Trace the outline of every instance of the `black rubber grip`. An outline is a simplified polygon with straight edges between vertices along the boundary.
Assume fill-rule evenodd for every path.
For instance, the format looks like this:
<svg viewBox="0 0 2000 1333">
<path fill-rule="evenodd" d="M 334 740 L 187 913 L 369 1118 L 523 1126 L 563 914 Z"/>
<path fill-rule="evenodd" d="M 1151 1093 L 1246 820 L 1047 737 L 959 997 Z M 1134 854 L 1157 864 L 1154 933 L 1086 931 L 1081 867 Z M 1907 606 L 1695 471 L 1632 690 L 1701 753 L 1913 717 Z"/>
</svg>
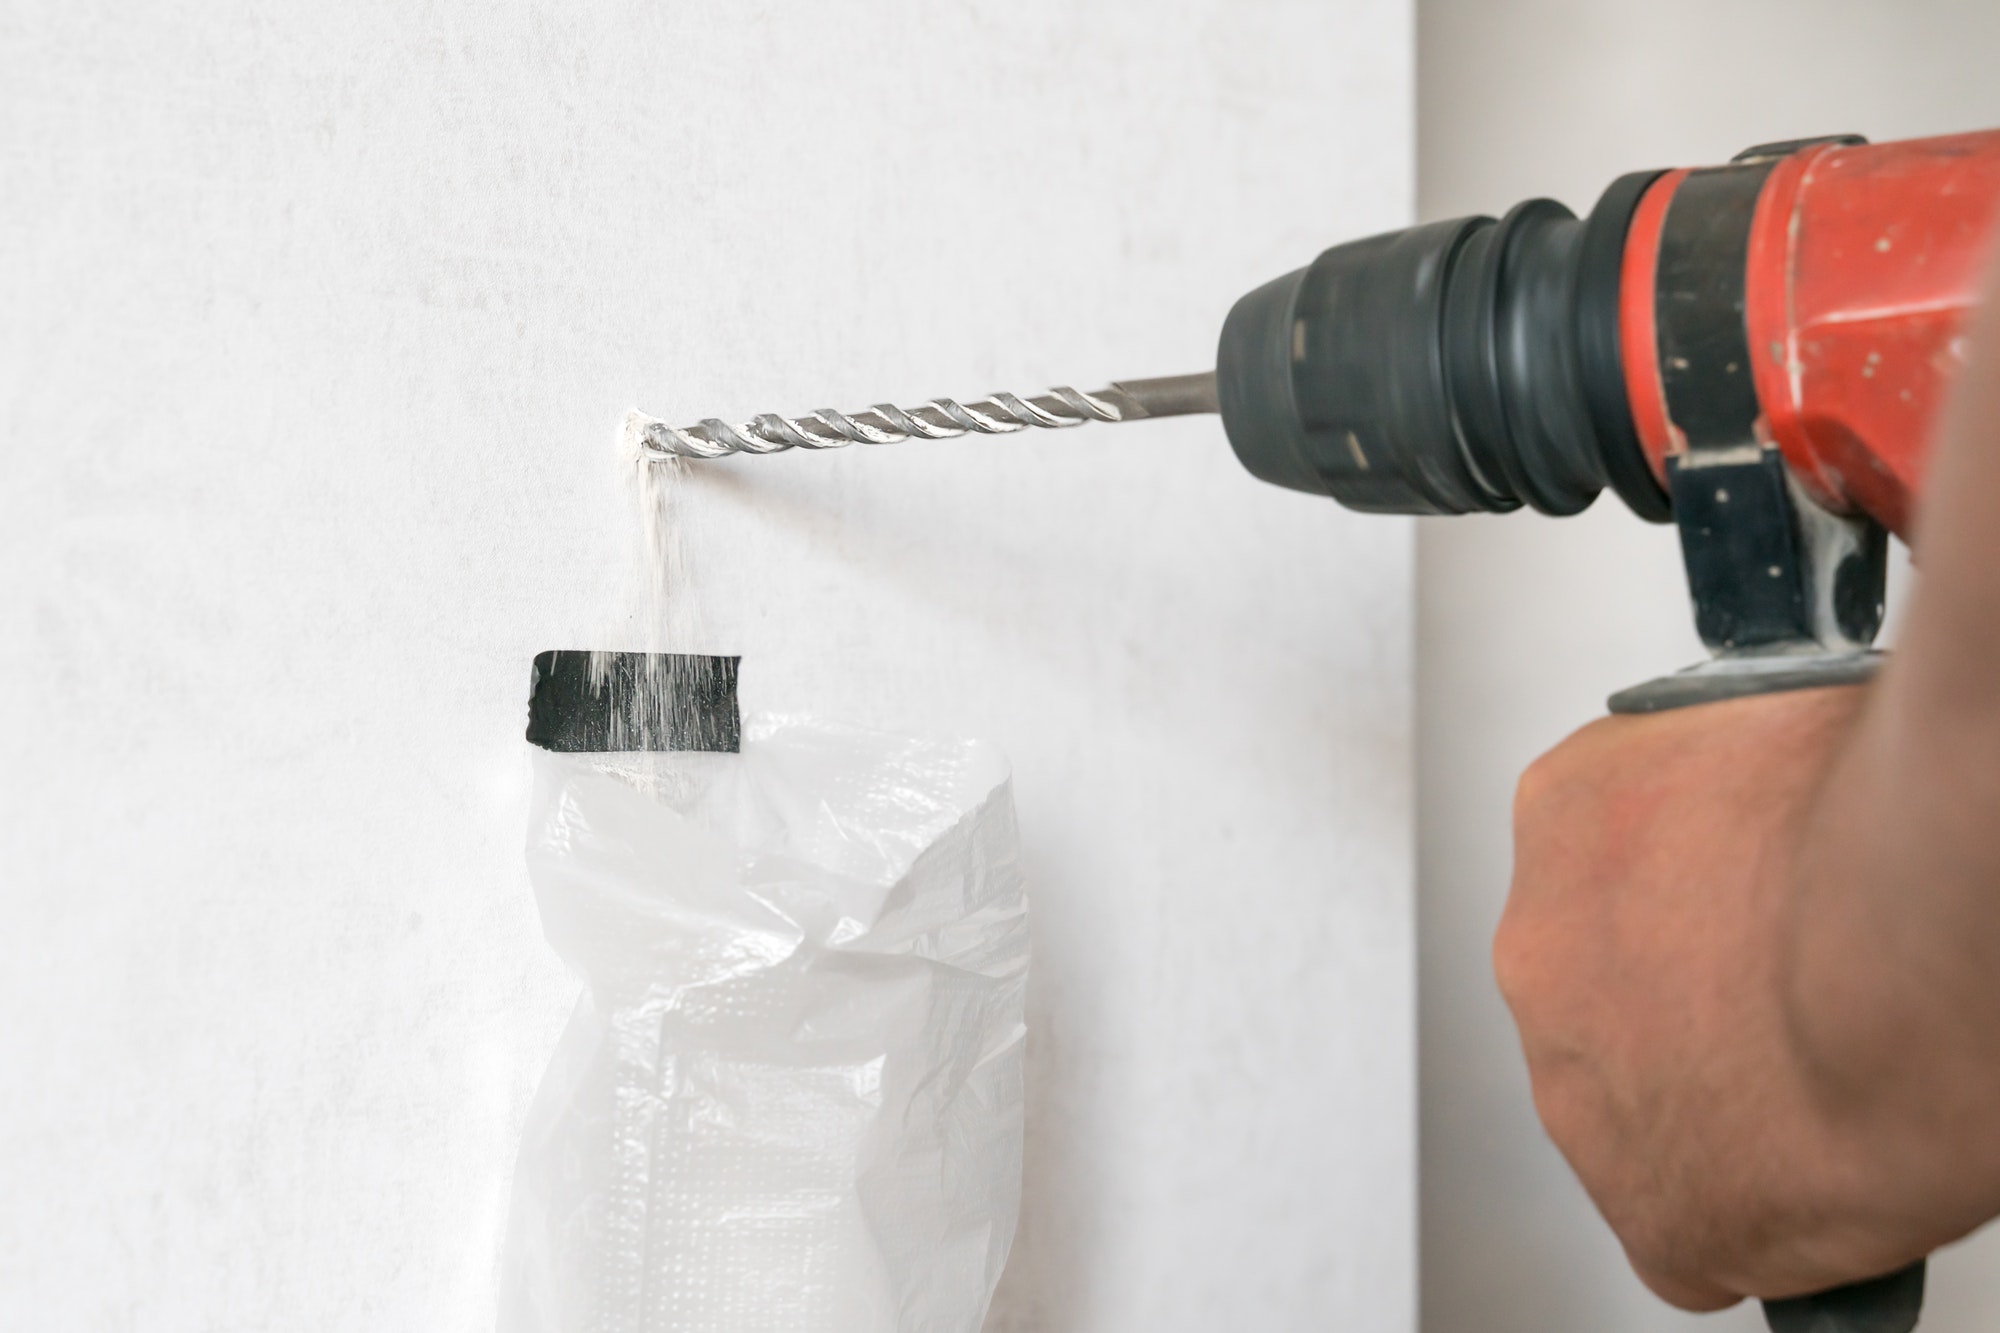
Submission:
<svg viewBox="0 0 2000 1333">
<path fill-rule="evenodd" d="M 1633 215 L 1657 173 L 1637 173 L 1614 183 L 1585 222 L 1551 200 L 1529 200 L 1499 219 L 1476 217 L 1433 223 L 1344 244 L 1239 299 L 1225 322 L 1217 356 L 1217 400 L 1229 441 L 1246 468 L 1265 481 L 1330 497 L 1353 510 L 1404 513 L 1504 512 L 1527 505 L 1550 514 L 1575 514 L 1610 484 L 1643 518 L 1666 520 L 1668 499 L 1652 475 L 1632 422 L 1619 339 L 1623 250 Z"/>
</svg>

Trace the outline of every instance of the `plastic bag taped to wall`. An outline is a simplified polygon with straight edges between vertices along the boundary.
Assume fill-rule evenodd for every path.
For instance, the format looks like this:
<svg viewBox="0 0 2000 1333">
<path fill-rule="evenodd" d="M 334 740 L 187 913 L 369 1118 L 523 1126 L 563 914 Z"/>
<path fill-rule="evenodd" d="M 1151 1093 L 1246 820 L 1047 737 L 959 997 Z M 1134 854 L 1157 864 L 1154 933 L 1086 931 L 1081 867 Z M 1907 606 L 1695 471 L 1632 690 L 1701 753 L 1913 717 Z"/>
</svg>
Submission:
<svg viewBox="0 0 2000 1333">
<path fill-rule="evenodd" d="M 503 1333 L 976 1332 L 1012 1241 L 1019 1198 L 1027 922 L 1008 774 L 994 751 L 975 743 L 913 739 L 796 718 L 761 718 L 741 729 L 739 750 L 602 753 L 537 751 L 527 862 L 548 940 L 587 985 L 532 1106 L 516 1172 L 500 1323 Z"/>
</svg>

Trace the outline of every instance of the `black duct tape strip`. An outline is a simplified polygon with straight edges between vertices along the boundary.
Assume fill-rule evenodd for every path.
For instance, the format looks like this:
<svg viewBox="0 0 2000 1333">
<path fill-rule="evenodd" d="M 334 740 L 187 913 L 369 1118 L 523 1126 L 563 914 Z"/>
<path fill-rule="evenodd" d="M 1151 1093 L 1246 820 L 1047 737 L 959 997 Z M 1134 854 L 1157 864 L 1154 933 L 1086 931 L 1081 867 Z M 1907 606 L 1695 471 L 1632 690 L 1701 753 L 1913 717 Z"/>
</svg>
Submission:
<svg viewBox="0 0 2000 1333">
<path fill-rule="evenodd" d="M 530 743 L 555 752 L 707 751 L 736 753 L 740 748 L 741 728 L 737 691 L 740 657 L 628 652 L 546 651 L 534 658 L 526 738 Z"/>
</svg>

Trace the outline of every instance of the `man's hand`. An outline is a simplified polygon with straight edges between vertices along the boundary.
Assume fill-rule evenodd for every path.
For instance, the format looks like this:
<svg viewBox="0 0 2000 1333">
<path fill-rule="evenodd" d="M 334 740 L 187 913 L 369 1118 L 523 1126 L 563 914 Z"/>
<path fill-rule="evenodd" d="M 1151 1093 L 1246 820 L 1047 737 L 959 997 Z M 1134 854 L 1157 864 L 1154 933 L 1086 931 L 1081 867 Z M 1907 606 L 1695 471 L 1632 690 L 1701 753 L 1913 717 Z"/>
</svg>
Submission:
<svg viewBox="0 0 2000 1333">
<path fill-rule="evenodd" d="M 1495 944 L 1496 974 L 1521 1030 L 1540 1116 L 1651 1288 L 1677 1306 L 1716 1309 L 1747 1295 L 1818 1290 L 1914 1258 L 1892 1246 L 1854 1255 L 1829 1232 L 1847 1206 L 1838 1189 L 1859 1150 L 1827 1116 L 1788 1022 L 1786 980 L 1793 866 L 1819 784 L 1853 725 L 1860 689 L 1798 692 L 1595 723 L 1537 762 L 1522 779 L 1516 806 L 1516 880 Z"/>
<path fill-rule="evenodd" d="M 1532 766 L 1517 795 L 1515 880 L 1494 948 L 1498 978 L 1519 1026 L 1543 1122 L 1624 1244 L 1638 1274 L 1665 1299 L 1692 1309 L 1815 1291 L 1890 1272 L 2000 1215 L 2000 280 L 1991 286 L 1931 458 L 1916 534 L 1925 571 L 1892 660 L 1872 686 L 1777 695 L 1594 723 Z"/>
</svg>

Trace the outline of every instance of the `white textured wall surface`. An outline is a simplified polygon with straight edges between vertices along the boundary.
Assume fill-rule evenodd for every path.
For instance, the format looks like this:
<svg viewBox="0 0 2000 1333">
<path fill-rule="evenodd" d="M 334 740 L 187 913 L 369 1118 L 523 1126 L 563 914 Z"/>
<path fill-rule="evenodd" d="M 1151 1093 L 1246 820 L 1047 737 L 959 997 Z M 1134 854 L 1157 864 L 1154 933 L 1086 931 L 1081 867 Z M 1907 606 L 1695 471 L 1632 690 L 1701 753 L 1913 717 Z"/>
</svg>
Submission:
<svg viewBox="0 0 2000 1333">
<path fill-rule="evenodd" d="M 1431 1333 L 1650 1333 L 1764 1329 L 1753 1306 L 1707 1318 L 1678 1314 L 1647 1294 L 1536 1121 L 1513 1029 L 1492 981 L 1487 949 L 1509 884 L 1511 795 L 1517 774 L 1534 756 L 1598 715 L 1609 692 L 1701 659 L 1673 531 L 1641 523 L 1609 496 L 1580 518 L 1555 520 L 1529 514 L 1425 521 L 1420 530 L 1419 646 L 1423 1325 Z M 1987 0 L 1679 0 L 1420 0 L 1420 210 L 1427 218 L 1503 212 L 1521 199 L 1548 194 L 1582 212 L 1625 170 L 1723 161 L 1751 143 L 1844 131 L 1888 139 L 2000 126 L 2000 7 Z M 1934 1260 L 1923 1333 L 1984 1333 L 2000 1326 L 2000 1233 L 1991 1232 Z M 1892 571 L 1891 620 L 1904 590 Z"/>
<path fill-rule="evenodd" d="M 1233 297 L 1335 240 L 1406 222 L 1412 189 L 1407 0 L 877 0 L 873 3 L 111 5 L 13 0 L 0 27 L 0 1089 L 0 1327 L 61 1329 L 486 1328 L 519 1119 L 575 992 L 541 939 L 522 870 L 527 663 L 543 647 L 615 646 L 635 520 L 612 442 L 628 405 L 676 419 L 1199 369 Z M 690 580 L 708 628 L 695 649 L 744 652 L 749 704 L 991 739 L 1013 757 L 1035 909 L 1028 1203 L 996 1324 L 1008 1330 L 1408 1329 L 1414 1318 L 1409 528 L 1260 486 L 1239 472 L 1211 420 L 739 462 L 705 468 L 682 488 Z"/>
</svg>

